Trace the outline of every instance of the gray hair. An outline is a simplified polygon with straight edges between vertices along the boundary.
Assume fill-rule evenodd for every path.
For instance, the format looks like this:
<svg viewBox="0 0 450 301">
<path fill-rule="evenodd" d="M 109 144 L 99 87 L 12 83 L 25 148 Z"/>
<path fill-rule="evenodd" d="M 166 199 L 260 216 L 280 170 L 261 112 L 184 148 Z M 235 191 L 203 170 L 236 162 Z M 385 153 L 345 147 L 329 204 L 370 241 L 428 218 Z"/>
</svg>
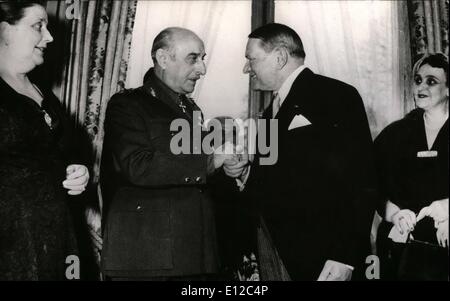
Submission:
<svg viewBox="0 0 450 301">
<path fill-rule="evenodd" d="M 183 34 L 190 33 L 194 34 L 186 29 L 179 27 L 168 27 L 160 32 L 154 39 L 151 52 L 151 56 L 154 63 L 156 66 L 156 53 L 158 49 L 163 49 L 167 51 L 172 52 L 171 56 L 174 60 L 175 56 L 174 49 L 174 43 L 175 35 L 185 33 Z"/>
</svg>

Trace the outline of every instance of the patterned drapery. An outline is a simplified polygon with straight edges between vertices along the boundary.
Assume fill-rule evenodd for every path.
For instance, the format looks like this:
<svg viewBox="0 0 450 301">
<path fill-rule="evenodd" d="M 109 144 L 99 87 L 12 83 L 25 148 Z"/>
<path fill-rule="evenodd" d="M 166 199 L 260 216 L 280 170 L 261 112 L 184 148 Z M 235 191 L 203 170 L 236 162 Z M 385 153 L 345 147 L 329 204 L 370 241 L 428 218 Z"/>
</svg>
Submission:
<svg viewBox="0 0 450 301">
<path fill-rule="evenodd" d="M 136 9 L 137 1 L 118 1 L 102 0 L 92 1 L 72 0 L 68 1 L 61 0 L 57 1 L 47 1 L 47 10 L 50 20 L 50 25 L 54 24 L 52 32 L 55 37 L 55 57 L 50 58 L 58 67 L 52 71 L 53 90 L 61 100 L 68 113 L 72 116 L 75 125 L 86 132 L 90 141 L 91 161 L 91 177 L 94 187 L 98 186 L 101 156 L 104 133 L 103 126 L 107 104 L 111 96 L 124 89 Z M 100 235 L 102 202 L 101 193 L 89 194 L 91 207 L 86 210 L 86 221 L 89 226 L 97 263 L 99 263 L 99 252 L 101 248 L 102 240 Z"/>
<path fill-rule="evenodd" d="M 71 60 L 68 68 L 64 99 L 64 103 L 77 118 L 78 123 L 84 126 L 90 137 L 93 145 L 95 161 L 92 178 L 94 183 L 98 183 L 99 175 L 99 165 L 102 148 L 103 136 L 103 122 L 107 103 L 111 96 L 124 88 L 135 14 L 137 1 L 114 1 L 102 0 L 100 1 L 82 1 L 80 8 L 81 20 L 75 20 L 72 25 L 72 32 L 71 47 L 72 51 Z"/>
<path fill-rule="evenodd" d="M 441 52 L 447 55 L 449 50 L 448 29 L 448 18 L 449 0 L 414 0 L 408 2 L 409 19 L 410 23 L 411 40 L 412 58 L 415 59 L 422 54 L 428 52 Z"/>
<path fill-rule="evenodd" d="M 89 1 L 72 0 L 70 1 L 47 1 L 47 8 L 49 15 L 65 25 L 63 30 L 59 28 L 55 29 L 59 39 L 64 41 L 58 50 L 63 62 L 64 68 L 56 73 L 62 74 L 62 82 L 56 82 L 54 90 L 61 100 L 77 126 L 82 127 L 87 133 L 91 142 L 93 162 L 91 179 L 94 184 L 98 184 L 103 138 L 103 124 L 107 103 L 111 96 L 124 89 L 132 37 L 137 1 L 111 1 L 107 0 Z M 102 204 L 100 199 L 100 209 Z"/>
</svg>

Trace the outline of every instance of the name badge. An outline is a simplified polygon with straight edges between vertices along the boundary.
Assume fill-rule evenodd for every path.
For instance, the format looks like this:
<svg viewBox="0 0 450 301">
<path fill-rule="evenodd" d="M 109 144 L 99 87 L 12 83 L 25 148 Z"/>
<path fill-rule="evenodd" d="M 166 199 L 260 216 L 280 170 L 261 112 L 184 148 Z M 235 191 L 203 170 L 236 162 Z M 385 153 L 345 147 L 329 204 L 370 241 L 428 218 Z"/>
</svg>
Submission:
<svg viewBox="0 0 450 301">
<path fill-rule="evenodd" d="M 438 152 L 434 150 L 432 151 L 421 151 L 417 152 L 417 156 L 418 158 L 422 158 L 437 157 L 438 156 Z"/>
</svg>

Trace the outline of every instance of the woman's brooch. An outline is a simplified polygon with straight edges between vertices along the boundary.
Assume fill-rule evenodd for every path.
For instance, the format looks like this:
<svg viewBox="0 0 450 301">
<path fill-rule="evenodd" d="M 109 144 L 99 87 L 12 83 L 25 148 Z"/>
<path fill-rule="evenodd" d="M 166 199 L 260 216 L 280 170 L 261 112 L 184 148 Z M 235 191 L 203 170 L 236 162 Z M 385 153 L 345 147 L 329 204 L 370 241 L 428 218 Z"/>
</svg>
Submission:
<svg viewBox="0 0 450 301">
<path fill-rule="evenodd" d="M 53 129 L 52 124 L 52 119 L 48 113 L 44 110 L 42 110 L 44 114 L 44 119 L 46 123 L 49 127 L 51 129 Z"/>
</svg>

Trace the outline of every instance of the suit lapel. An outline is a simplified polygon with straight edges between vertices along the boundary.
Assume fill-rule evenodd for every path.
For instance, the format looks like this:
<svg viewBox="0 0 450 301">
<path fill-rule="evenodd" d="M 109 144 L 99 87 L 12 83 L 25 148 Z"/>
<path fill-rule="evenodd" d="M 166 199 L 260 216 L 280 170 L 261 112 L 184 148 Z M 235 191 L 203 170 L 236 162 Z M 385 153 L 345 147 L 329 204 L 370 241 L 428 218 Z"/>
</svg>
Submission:
<svg viewBox="0 0 450 301">
<path fill-rule="evenodd" d="M 276 117 L 279 121 L 279 128 L 284 131 L 287 131 L 290 124 L 295 115 L 301 114 L 312 123 L 317 119 L 314 115 L 312 96 L 312 83 L 315 75 L 309 68 L 305 68 L 298 76 L 294 82 Z"/>
</svg>

